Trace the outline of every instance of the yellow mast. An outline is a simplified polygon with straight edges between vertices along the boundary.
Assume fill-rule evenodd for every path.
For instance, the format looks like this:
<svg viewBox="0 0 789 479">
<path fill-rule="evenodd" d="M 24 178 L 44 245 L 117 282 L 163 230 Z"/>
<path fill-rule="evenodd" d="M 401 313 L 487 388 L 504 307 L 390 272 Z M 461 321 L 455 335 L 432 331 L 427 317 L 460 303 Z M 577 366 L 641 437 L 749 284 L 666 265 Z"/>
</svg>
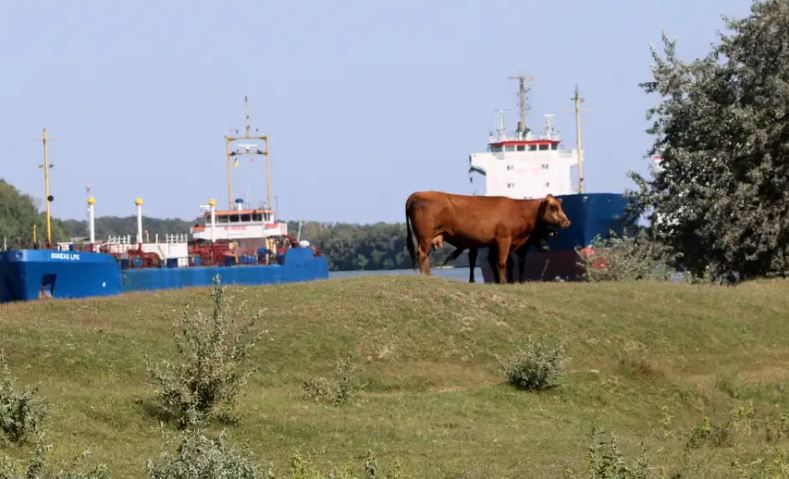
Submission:
<svg viewBox="0 0 789 479">
<path fill-rule="evenodd" d="M 576 140 L 577 146 L 578 185 L 578 193 L 584 193 L 585 190 L 583 168 L 583 152 L 581 128 L 581 103 L 584 101 L 579 92 L 578 86 L 576 85 L 574 97 L 572 99 L 575 105 Z"/>
<path fill-rule="evenodd" d="M 49 164 L 48 159 L 48 140 L 46 127 L 45 129 L 44 127 L 41 140 L 43 144 L 44 160 L 44 164 L 39 167 L 43 167 L 44 175 L 45 191 L 46 213 L 46 222 L 47 244 L 48 248 L 51 244 L 51 202 L 53 198 L 50 194 L 49 178 L 48 169 L 54 165 Z"/>
<path fill-rule="evenodd" d="M 248 108 L 248 100 L 246 96 L 244 98 L 244 121 L 245 131 L 244 136 L 236 136 L 228 135 L 225 137 L 226 143 L 227 178 L 228 204 L 229 209 L 233 209 L 232 181 L 232 170 L 233 164 L 237 155 L 260 155 L 265 157 L 266 171 L 266 181 L 267 207 L 271 209 L 272 205 L 270 170 L 269 140 L 267 135 L 256 136 L 250 135 L 250 130 Z M 259 148 L 254 152 L 237 152 L 232 149 L 233 143 L 241 140 L 259 140 L 263 143 L 264 150 Z"/>
</svg>

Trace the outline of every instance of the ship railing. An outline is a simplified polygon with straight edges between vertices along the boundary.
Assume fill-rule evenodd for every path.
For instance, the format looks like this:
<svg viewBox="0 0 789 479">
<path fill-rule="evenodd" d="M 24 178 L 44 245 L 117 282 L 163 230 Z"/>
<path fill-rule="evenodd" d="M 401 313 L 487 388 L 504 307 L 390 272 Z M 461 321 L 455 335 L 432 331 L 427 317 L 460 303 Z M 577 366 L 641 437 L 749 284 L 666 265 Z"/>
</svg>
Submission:
<svg viewBox="0 0 789 479">
<path fill-rule="evenodd" d="M 165 242 L 169 244 L 182 243 L 188 243 L 189 237 L 188 239 L 188 234 L 167 234 L 165 238 Z"/>
<path fill-rule="evenodd" d="M 119 235 L 115 236 L 110 234 L 108 237 L 107 243 L 113 245 L 127 245 L 132 244 L 131 235 Z"/>
</svg>

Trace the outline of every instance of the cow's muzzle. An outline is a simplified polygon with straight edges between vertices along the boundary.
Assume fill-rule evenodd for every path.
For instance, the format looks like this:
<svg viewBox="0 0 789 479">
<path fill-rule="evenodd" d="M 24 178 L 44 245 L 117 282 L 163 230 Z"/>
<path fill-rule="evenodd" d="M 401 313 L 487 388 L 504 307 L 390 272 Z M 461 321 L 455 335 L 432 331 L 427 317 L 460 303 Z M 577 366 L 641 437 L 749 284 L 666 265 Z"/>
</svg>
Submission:
<svg viewBox="0 0 789 479">
<path fill-rule="evenodd" d="M 571 224 L 571 222 L 567 219 L 566 219 L 562 221 L 560 225 L 562 229 L 564 229 L 568 228 Z"/>
</svg>

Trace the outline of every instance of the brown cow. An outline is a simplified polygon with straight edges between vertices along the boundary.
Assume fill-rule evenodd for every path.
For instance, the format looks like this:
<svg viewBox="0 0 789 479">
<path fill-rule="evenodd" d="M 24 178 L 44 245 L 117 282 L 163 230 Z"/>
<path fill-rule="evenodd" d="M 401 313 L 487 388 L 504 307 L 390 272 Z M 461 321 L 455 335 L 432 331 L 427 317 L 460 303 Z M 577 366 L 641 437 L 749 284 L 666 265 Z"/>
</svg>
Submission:
<svg viewBox="0 0 789 479">
<path fill-rule="evenodd" d="M 476 262 L 477 247 L 495 246 L 498 253 L 498 283 L 506 283 L 506 260 L 509 253 L 525 245 L 537 228 L 552 226 L 566 228 L 571 224 L 562 209 L 560 200 L 550 195 L 542 199 L 516 200 L 505 197 L 468 196 L 438 192 L 415 192 L 406 201 L 407 246 L 414 268 L 418 262 L 422 274 L 430 275 L 429 256 L 431 247 L 445 241 L 458 248 L 469 248 L 470 261 Z"/>
</svg>

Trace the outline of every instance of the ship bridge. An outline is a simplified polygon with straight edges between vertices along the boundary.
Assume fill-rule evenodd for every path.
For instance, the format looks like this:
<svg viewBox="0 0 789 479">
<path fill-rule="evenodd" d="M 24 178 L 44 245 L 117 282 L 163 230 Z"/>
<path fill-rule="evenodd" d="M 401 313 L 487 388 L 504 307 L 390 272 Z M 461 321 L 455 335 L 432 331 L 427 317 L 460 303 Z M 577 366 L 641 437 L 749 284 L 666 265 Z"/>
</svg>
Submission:
<svg viewBox="0 0 789 479">
<path fill-rule="evenodd" d="M 218 240 L 260 239 L 287 235 L 287 224 L 275 221 L 273 209 L 265 208 L 261 209 L 243 209 L 215 210 L 215 222 L 213 234 L 213 239 Z M 212 235 L 211 212 L 205 212 L 201 219 L 201 224 L 196 225 L 191 228 L 193 239 L 211 241 Z"/>
<path fill-rule="evenodd" d="M 563 195 L 575 193 L 571 174 L 575 164 L 576 151 L 561 149 L 561 140 L 551 125 L 552 115 L 546 115 L 546 125 L 543 134 L 537 137 L 529 131 L 516 131 L 514 136 L 508 136 L 501 117 L 498 135 L 489 139 L 487 151 L 470 154 L 469 159 L 469 170 L 473 193 L 477 195 L 496 196 L 504 196 L 519 199 L 543 197 L 548 194 Z"/>
</svg>

